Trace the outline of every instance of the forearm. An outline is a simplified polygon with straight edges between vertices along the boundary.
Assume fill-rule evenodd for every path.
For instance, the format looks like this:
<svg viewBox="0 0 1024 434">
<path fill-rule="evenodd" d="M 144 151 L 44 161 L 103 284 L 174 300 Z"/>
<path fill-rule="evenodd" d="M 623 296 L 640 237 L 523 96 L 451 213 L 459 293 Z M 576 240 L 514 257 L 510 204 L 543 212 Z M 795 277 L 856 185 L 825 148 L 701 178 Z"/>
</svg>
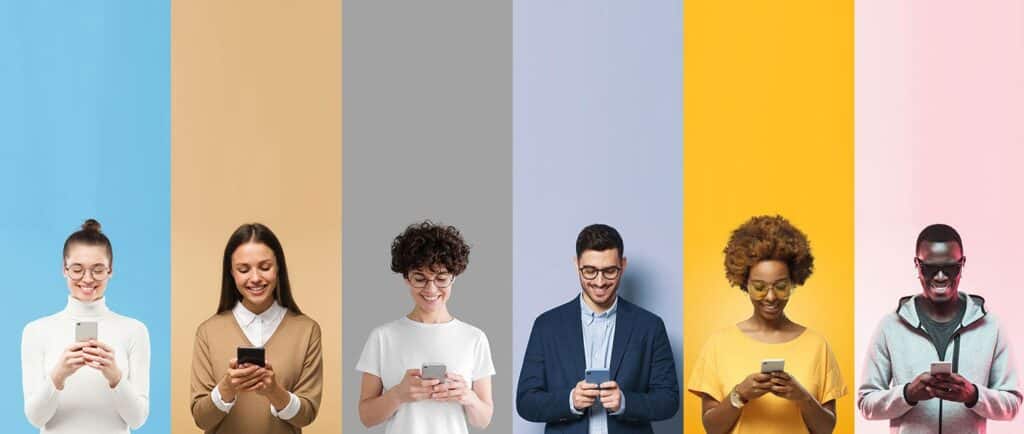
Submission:
<svg viewBox="0 0 1024 434">
<path fill-rule="evenodd" d="M 471 399 L 463 406 L 469 425 L 475 428 L 482 429 L 486 428 L 489 424 L 493 415 L 493 404 L 485 401 L 478 396 L 475 392 L 471 392 Z"/>
<path fill-rule="evenodd" d="M 132 430 L 136 430 L 144 424 L 148 416 L 149 403 L 147 395 L 139 393 L 130 380 L 126 378 L 122 378 L 112 390 L 114 394 L 115 409 L 121 417 Z"/>
<path fill-rule="evenodd" d="M 364 426 L 368 428 L 378 425 L 393 416 L 402 403 L 400 401 L 392 388 L 378 396 L 371 398 L 361 400 L 359 404 L 359 417 Z"/>
<path fill-rule="evenodd" d="M 805 399 L 797 402 L 803 420 L 808 429 L 811 434 L 831 434 L 836 424 L 836 418 L 834 413 L 824 407 L 810 396 Z"/>
<path fill-rule="evenodd" d="M 978 399 L 974 406 L 970 409 L 983 418 L 994 420 L 1010 420 L 1014 418 L 1019 411 L 1022 399 L 1019 391 L 1008 391 L 988 388 L 983 386 L 975 385 L 977 387 Z"/>
<path fill-rule="evenodd" d="M 858 394 L 857 407 L 863 416 L 869 420 L 885 420 L 894 419 L 901 416 L 911 410 L 914 407 L 904 399 L 904 389 L 906 384 L 893 385 L 892 387 L 884 388 L 877 384 L 866 384 L 860 387 Z"/>
<path fill-rule="evenodd" d="M 37 428 L 42 428 L 52 418 L 56 411 L 58 405 L 57 398 L 59 392 L 54 385 L 50 377 L 48 376 L 43 380 L 32 386 L 28 386 L 33 390 L 26 390 L 24 409 L 26 416 L 31 424 Z"/>
<path fill-rule="evenodd" d="M 704 411 L 702 418 L 704 428 L 707 434 L 726 434 L 730 432 L 740 417 L 742 410 L 733 406 L 724 400 L 708 410 Z"/>
</svg>

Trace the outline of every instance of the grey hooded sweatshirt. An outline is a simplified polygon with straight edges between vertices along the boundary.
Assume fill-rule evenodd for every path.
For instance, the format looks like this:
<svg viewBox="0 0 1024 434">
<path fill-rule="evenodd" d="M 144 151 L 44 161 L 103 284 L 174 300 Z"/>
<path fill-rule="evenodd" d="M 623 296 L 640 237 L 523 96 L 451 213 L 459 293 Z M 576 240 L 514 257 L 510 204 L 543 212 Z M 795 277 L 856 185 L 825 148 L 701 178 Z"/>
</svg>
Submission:
<svg viewBox="0 0 1024 434">
<path fill-rule="evenodd" d="M 857 405 L 863 416 L 871 420 L 890 420 L 890 433 L 913 434 L 962 434 L 985 433 L 986 420 L 1009 420 L 1015 416 L 1021 405 L 1022 397 L 1010 355 L 1007 336 L 1000 328 L 996 318 L 984 310 L 984 298 L 971 295 L 964 298 L 967 304 L 963 319 L 944 355 L 940 356 L 930 337 L 923 327 L 914 300 L 917 296 L 901 298 L 896 312 L 885 315 L 871 341 L 864 367 L 863 383 L 858 390 Z M 930 363 L 938 360 L 951 361 L 954 370 L 976 386 L 978 393 L 978 402 L 970 409 L 963 403 L 932 399 L 911 405 L 904 398 L 904 387 L 920 374 L 930 369 Z"/>
</svg>

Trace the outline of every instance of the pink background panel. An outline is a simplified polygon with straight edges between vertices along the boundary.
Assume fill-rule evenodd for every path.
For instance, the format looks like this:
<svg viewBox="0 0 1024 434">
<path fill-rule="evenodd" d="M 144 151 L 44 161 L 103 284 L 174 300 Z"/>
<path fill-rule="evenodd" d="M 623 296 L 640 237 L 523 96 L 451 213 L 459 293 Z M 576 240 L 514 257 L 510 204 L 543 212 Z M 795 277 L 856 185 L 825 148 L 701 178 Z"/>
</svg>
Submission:
<svg viewBox="0 0 1024 434">
<path fill-rule="evenodd" d="M 856 4 L 855 93 L 856 111 L 856 345 L 857 363 L 856 384 L 860 383 L 865 348 L 881 316 L 895 309 L 898 297 L 920 291 L 912 261 L 915 237 L 926 224 L 941 222 L 954 226 L 962 234 L 968 259 L 960 289 L 985 296 L 987 308 L 999 317 L 1012 336 L 1018 374 L 1024 371 L 1024 227 L 1024 3 L 1018 0 L 966 2 L 911 0 L 858 0 Z M 1013 423 L 989 422 L 989 434 L 1024 433 L 1024 416 L 1019 415 Z M 884 432 L 888 423 L 866 421 L 858 416 L 858 432 Z"/>
</svg>

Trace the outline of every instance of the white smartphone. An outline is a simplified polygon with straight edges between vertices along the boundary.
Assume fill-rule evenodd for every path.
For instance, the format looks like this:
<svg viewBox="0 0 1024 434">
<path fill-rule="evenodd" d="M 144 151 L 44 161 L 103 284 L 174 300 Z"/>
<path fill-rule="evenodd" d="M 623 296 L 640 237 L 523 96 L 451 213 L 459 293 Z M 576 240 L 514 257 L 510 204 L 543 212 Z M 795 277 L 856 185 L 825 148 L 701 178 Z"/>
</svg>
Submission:
<svg viewBox="0 0 1024 434">
<path fill-rule="evenodd" d="M 82 342 L 90 340 L 94 340 L 98 338 L 98 327 L 96 322 L 90 321 L 84 321 L 75 323 L 75 338 L 76 342 Z"/>
<path fill-rule="evenodd" d="M 432 379 L 436 379 L 440 380 L 440 383 L 445 383 L 446 377 L 446 365 L 439 363 L 429 362 L 423 364 L 421 370 L 421 379 L 427 380 Z"/>
<path fill-rule="evenodd" d="M 784 371 L 784 367 L 785 363 L 784 359 L 764 359 L 761 363 L 761 373 L 765 373 L 778 372 Z"/>
<path fill-rule="evenodd" d="M 952 374 L 952 363 L 949 361 L 937 361 L 931 363 L 930 372 L 932 375 L 941 374 Z"/>
</svg>

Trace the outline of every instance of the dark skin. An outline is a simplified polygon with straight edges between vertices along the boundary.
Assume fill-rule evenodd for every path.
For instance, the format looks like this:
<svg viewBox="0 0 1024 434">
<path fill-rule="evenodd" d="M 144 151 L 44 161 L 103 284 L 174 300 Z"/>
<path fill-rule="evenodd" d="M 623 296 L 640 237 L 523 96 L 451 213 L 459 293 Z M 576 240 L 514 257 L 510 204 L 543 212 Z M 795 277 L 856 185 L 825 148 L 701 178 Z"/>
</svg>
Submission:
<svg viewBox="0 0 1024 434">
<path fill-rule="evenodd" d="M 799 409 L 805 425 L 812 434 L 827 434 L 833 431 L 836 421 L 835 400 L 821 404 L 794 378 L 786 372 L 775 372 L 767 374 L 756 372 L 751 374 L 733 388 L 744 402 L 750 402 L 770 393 L 793 402 Z M 788 293 L 782 299 L 773 288 L 761 300 L 749 292 L 753 310 L 752 316 L 736 325 L 746 335 L 758 341 L 769 343 L 785 343 L 798 337 L 807 329 L 791 320 L 783 313 L 788 301 Z M 728 397 L 721 402 L 706 394 L 702 394 L 702 421 L 707 434 L 725 434 L 733 429 L 742 412 L 731 404 Z M 789 268 L 783 261 L 767 260 L 756 263 L 749 271 L 748 288 L 754 283 L 771 285 L 789 280 Z"/>
<path fill-rule="evenodd" d="M 921 314 L 927 315 L 936 322 L 948 322 L 955 318 L 963 303 L 960 299 L 958 289 L 963 266 L 967 262 L 961 247 L 956 241 L 944 242 L 922 241 L 918 247 L 915 262 L 922 291 Z M 933 375 L 924 371 L 906 386 L 906 397 L 912 404 L 936 398 L 950 401 L 966 403 L 974 401 L 977 392 L 976 387 L 967 379 L 956 373 Z M 927 273 L 929 266 L 953 266 L 959 264 L 961 272 L 952 272 L 948 274 L 941 270 L 933 274 Z"/>
</svg>

